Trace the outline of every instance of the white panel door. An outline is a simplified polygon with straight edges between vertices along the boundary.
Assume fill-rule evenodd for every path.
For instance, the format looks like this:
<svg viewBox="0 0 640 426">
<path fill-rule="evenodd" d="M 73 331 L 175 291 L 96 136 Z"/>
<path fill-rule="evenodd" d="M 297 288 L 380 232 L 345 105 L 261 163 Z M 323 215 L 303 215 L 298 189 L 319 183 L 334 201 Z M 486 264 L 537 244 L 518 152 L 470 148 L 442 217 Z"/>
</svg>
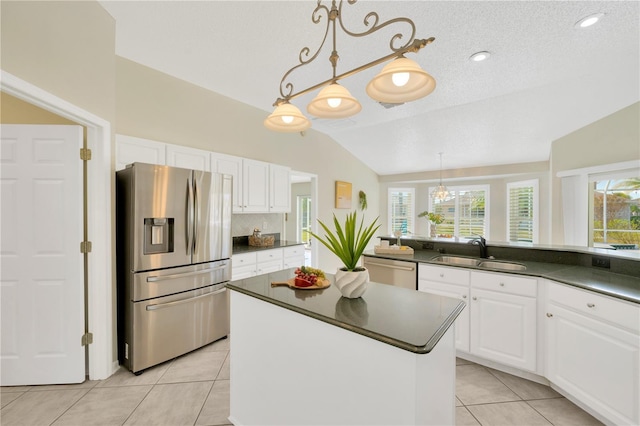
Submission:
<svg viewBox="0 0 640 426">
<path fill-rule="evenodd" d="M 83 258 L 80 252 L 83 225 L 82 206 L 82 162 L 79 157 L 79 150 L 82 146 L 82 128 L 78 126 L 20 125 L 1 125 L 0 161 L 1 165 L 0 268 L 1 330 L 1 386 L 84 382 L 85 375 L 85 360 L 81 337 L 84 332 L 84 313 Z"/>
</svg>

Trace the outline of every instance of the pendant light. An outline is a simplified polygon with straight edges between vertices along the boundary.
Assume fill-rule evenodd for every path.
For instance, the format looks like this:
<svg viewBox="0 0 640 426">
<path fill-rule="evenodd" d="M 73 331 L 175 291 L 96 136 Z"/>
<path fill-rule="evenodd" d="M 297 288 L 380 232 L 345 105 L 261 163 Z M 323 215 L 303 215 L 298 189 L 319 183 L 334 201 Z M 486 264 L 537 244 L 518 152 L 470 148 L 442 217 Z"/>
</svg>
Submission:
<svg viewBox="0 0 640 426">
<path fill-rule="evenodd" d="M 430 94 L 435 88 L 435 80 L 414 61 L 405 57 L 406 53 L 416 53 L 435 40 L 434 37 L 419 39 L 415 37 L 416 27 L 411 19 L 404 17 L 395 18 L 382 22 L 378 22 L 378 14 L 372 10 L 365 17 L 365 25 L 370 25 L 369 20 L 373 18 L 371 25 L 366 31 L 361 32 L 348 30 L 342 19 L 343 5 L 353 5 L 358 0 L 331 0 L 330 5 L 325 5 L 323 0 L 317 0 L 312 16 L 312 23 L 327 25 L 324 31 L 325 35 L 318 49 L 302 48 L 298 55 L 299 63 L 286 71 L 280 83 L 280 96 L 274 104 L 276 110 L 264 120 L 265 126 L 271 130 L 283 132 L 300 132 L 310 128 L 310 121 L 296 108 L 288 103 L 293 99 L 319 89 L 320 91 L 307 107 L 307 113 L 320 118 L 340 119 L 352 116 L 361 111 L 362 106 L 339 81 L 375 66 L 386 64 L 381 71 L 366 87 L 366 91 L 375 101 L 387 103 L 403 103 L 419 99 Z M 347 36 L 360 38 L 368 36 L 393 24 L 403 24 L 409 31 L 394 33 L 389 43 L 391 52 L 374 60 L 342 73 L 337 74 L 337 65 L 339 58 L 337 44 L 337 31 L 342 30 Z M 289 76 L 301 67 L 308 65 L 317 59 L 324 46 L 332 43 L 332 49 L 329 58 L 332 68 L 332 77 L 301 90 L 295 91 Z M 371 50 L 372 46 L 364 46 L 362 50 Z"/>
<path fill-rule="evenodd" d="M 442 152 L 439 153 L 440 159 L 440 181 L 438 186 L 432 191 L 431 195 L 433 199 L 441 201 L 446 201 L 450 196 L 448 189 L 443 185 L 442 180 Z"/>
<path fill-rule="evenodd" d="M 346 88 L 335 82 L 324 87 L 307 107 L 307 111 L 312 115 L 322 118 L 345 118 L 357 114 L 362 109 L 361 105 L 350 93 Z"/>
<path fill-rule="evenodd" d="M 311 124 L 310 120 L 305 117 L 297 107 L 287 102 L 285 102 L 278 105 L 274 111 L 264 120 L 264 124 L 268 129 L 281 132 L 301 132 L 310 128 Z"/>
<path fill-rule="evenodd" d="M 435 79 L 421 68 L 415 61 L 401 56 L 384 66 L 380 73 L 371 80 L 366 88 L 367 94 L 373 99 L 379 102 L 392 103 L 403 103 L 419 99 L 432 93 L 436 86 Z"/>
</svg>

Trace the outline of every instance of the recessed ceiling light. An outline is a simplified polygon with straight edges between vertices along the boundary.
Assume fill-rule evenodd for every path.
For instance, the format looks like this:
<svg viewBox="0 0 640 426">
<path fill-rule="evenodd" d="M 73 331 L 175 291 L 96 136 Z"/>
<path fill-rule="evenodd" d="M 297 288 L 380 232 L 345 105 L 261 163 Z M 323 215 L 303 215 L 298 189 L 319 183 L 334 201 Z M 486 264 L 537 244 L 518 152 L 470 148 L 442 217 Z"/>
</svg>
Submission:
<svg viewBox="0 0 640 426">
<path fill-rule="evenodd" d="M 576 21 L 575 27 L 578 28 L 585 28 L 593 25 L 599 21 L 604 15 L 604 13 L 595 13 L 597 14 L 592 14 L 583 18 L 577 22 Z"/>
<path fill-rule="evenodd" d="M 484 61 L 490 57 L 490 52 L 486 51 L 482 51 L 480 52 L 474 53 L 469 59 L 476 62 Z"/>
</svg>

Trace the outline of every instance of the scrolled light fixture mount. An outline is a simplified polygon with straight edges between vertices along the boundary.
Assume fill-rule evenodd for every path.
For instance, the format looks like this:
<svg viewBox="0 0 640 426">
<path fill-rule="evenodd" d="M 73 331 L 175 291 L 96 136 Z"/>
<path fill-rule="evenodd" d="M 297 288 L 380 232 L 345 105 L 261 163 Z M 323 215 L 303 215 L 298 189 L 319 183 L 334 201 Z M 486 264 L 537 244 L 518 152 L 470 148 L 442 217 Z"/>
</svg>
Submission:
<svg viewBox="0 0 640 426">
<path fill-rule="evenodd" d="M 310 120 L 294 105 L 289 102 L 295 98 L 321 88 L 318 94 L 306 108 L 310 114 L 320 118 L 346 118 L 359 112 L 362 106 L 338 81 L 375 66 L 390 61 L 382 70 L 366 87 L 367 94 L 376 101 L 384 103 L 403 103 L 419 99 L 428 95 L 435 89 L 435 80 L 414 61 L 403 56 L 407 53 L 415 53 L 434 41 L 433 37 L 422 39 L 415 39 L 415 25 L 411 19 L 401 17 L 381 22 L 377 12 L 369 12 L 364 19 L 364 25 L 369 28 L 362 32 L 353 32 L 345 28 L 342 18 L 343 0 L 332 0 L 330 8 L 322 4 L 322 0 L 318 0 L 317 5 L 312 14 L 312 23 L 317 24 L 321 23 L 323 15 L 327 17 L 323 40 L 313 55 L 310 48 L 304 47 L 299 54 L 299 63 L 288 70 L 284 75 L 280 83 L 280 95 L 274 103 L 275 109 L 264 121 L 265 126 L 272 130 L 283 132 L 303 132 L 311 126 Z M 395 46 L 405 36 L 401 33 L 395 33 L 389 43 L 392 53 L 338 75 L 336 70 L 339 57 L 336 44 L 336 30 L 338 26 L 347 35 L 353 37 L 365 37 L 383 28 L 396 23 L 407 24 L 411 30 L 407 41 L 399 46 Z M 302 90 L 294 91 L 294 85 L 288 79 L 295 70 L 312 62 L 318 57 L 328 39 L 330 33 L 333 49 L 329 58 L 332 68 L 332 77 L 326 80 Z M 355 4 L 358 0 L 346 0 L 349 5 Z"/>
</svg>

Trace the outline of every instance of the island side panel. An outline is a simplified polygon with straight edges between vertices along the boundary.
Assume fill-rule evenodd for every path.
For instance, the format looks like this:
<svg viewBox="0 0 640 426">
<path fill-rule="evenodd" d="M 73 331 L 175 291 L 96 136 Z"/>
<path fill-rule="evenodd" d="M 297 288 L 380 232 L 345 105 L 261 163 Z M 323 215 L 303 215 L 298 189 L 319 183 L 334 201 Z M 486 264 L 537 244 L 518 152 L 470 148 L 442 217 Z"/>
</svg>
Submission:
<svg viewBox="0 0 640 426">
<path fill-rule="evenodd" d="M 328 425 L 366 424 L 371 425 L 454 424 L 455 394 L 451 383 L 455 383 L 455 352 L 450 332 L 438 344 L 451 345 L 451 349 L 420 355 L 401 349 L 231 290 L 231 340 L 230 421 L 238 425 L 276 424 L 283 425 L 321 424 Z M 430 359 L 440 365 L 428 366 Z M 442 362 L 447 353 L 451 359 Z"/>
</svg>

